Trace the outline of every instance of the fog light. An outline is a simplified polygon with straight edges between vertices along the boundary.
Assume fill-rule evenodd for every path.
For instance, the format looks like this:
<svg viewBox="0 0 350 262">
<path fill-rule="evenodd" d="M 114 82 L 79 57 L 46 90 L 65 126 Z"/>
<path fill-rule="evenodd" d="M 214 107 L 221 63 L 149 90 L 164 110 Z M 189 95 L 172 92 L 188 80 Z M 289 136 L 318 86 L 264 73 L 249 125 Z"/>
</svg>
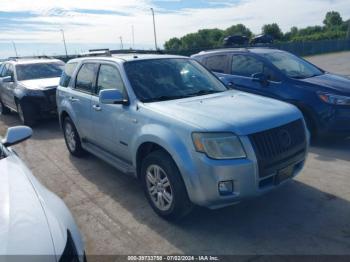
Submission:
<svg viewBox="0 0 350 262">
<path fill-rule="evenodd" d="M 222 181 L 221 183 L 220 181 L 218 186 L 220 195 L 229 195 L 233 193 L 233 181 Z"/>
</svg>

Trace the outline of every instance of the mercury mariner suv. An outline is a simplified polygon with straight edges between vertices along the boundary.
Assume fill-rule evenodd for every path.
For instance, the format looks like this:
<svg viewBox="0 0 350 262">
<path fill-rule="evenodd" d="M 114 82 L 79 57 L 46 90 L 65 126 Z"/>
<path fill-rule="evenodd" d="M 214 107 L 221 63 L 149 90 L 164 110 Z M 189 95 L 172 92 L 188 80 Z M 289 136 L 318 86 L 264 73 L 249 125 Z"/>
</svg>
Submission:
<svg viewBox="0 0 350 262">
<path fill-rule="evenodd" d="M 68 149 L 74 156 L 81 156 L 86 150 L 126 173 L 131 174 L 141 179 L 147 198 L 155 212 L 164 218 L 173 219 L 186 215 L 194 204 L 211 208 L 217 208 L 236 203 L 243 199 L 261 194 L 272 189 L 296 176 L 304 165 L 308 147 L 309 136 L 301 112 L 292 105 L 269 98 L 234 90 L 229 90 L 210 72 L 193 59 L 178 56 L 125 54 L 127 55 L 99 57 L 88 57 L 71 60 L 66 66 L 57 91 L 57 102 L 60 121 Z"/>
<path fill-rule="evenodd" d="M 6 61 L 0 68 L 0 115 L 8 113 L 11 111 L 17 112 L 23 125 L 34 125 L 39 118 L 45 118 L 57 115 L 55 94 L 64 65 L 62 61 L 56 59 L 28 58 L 15 58 L 17 59 Z"/>
</svg>

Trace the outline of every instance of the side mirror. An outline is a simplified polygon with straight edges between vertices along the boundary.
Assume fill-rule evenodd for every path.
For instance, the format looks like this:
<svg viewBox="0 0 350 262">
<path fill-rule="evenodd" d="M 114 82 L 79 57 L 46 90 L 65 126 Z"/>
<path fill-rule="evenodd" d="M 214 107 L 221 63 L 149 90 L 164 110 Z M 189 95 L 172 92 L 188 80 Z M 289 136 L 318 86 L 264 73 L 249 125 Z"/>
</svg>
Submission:
<svg viewBox="0 0 350 262">
<path fill-rule="evenodd" d="M 128 100 L 124 98 L 123 94 L 118 90 L 114 89 L 108 89 L 104 90 L 101 90 L 99 94 L 99 99 L 100 103 L 105 104 L 128 104 Z"/>
<path fill-rule="evenodd" d="M 268 86 L 269 83 L 267 78 L 265 74 L 261 73 L 256 73 L 252 75 L 252 81 L 260 82 L 263 86 Z"/>
<path fill-rule="evenodd" d="M 3 78 L 2 81 L 4 83 L 9 83 L 13 82 L 13 76 L 7 76 Z"/>
<path fill-rule="evenodd" d="M 12 127 L 8 129 L 4 139 L 0 142 L 6 147 L 12 146 L 28 139 L 32 136 L 32 129 L 28 127 L 24 126 L 18 126 L 16 127 Z"/>
</svg>

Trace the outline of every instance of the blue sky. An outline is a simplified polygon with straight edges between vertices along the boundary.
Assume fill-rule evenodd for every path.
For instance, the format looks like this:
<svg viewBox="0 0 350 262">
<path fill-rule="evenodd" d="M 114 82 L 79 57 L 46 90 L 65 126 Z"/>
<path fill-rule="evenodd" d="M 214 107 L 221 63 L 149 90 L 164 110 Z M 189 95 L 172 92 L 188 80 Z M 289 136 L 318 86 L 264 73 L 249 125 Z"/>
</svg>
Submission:
<svg viewBox="0 0 350 262">
<path fill-rule="evenodd" d="M 64 29 L 69 53 L 77 53 L 85 51 L 91 48 L 120 48 L 120 37 L 122 37 L 124 47 L 129 48 L 133 46 L 132 39 L 132 26 L 134 30 L 135 42 L 134 48 L 154 49 L 153 27 L 150 9 L 151 7 L 155 10 L 158 41 L 158 45 L 162 46 L 166 40 L 174 36 L 180 37 L 186 34 L 204 28 L 219 28 L 224 29 L 234 24 L 241 23 L 245 24 L 255 33 L 260 33 L 261 26 L 266 23 L 277 22 L 285 32 L 292 26 L 304 27 L 302 26 L 321 24 L 326 11 L 333 10 L 340 12 L 344 19 L 350 19 L 350 7 L 349 0 L 208 0 L 130 0 L 126 1 L 118 0 L 24 0 L 1 0 L 0 23 L 0 57 L 14 56 L 13 40 L 16 44 L 19 55 L 45 54 L 50 55 L 64 53 L 60 29 Z"/>
</svg>

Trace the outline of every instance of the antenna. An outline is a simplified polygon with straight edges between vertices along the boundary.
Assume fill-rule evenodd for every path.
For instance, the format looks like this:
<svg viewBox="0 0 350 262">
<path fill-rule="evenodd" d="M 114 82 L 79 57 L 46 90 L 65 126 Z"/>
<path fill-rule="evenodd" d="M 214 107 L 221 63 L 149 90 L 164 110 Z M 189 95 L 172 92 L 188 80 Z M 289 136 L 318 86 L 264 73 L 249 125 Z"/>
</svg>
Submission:
<svg viewBox="0 0 350 262">
<path fill-rule="evenodd" d="M 13 40 L 12 43 L 15 53 L 16 57 L 18 57 L 18 54 L 15 42 Z"/>
</svg>

